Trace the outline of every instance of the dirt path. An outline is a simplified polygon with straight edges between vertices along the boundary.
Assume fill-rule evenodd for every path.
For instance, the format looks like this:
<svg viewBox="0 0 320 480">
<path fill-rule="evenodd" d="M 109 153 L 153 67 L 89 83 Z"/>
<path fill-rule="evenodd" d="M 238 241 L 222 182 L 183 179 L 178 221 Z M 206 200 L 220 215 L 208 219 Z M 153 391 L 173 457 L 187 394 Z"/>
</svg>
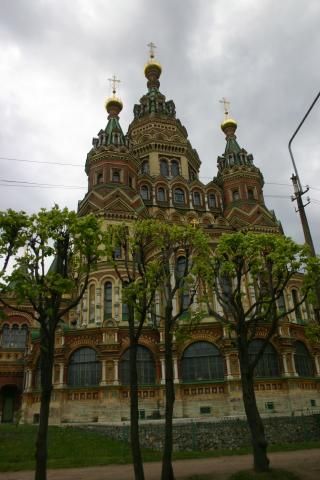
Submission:
<svg viewBox="0 0 320 480">
<path fill-rule="evenodd" d="M 230 474 L 239 470 L 251 468 L 252 462 L 252 457 L 248 455 L 242 455 L 240 456 L 233 456 L 213 458 L 188 460 L 179 460 L 174 462 L 174 468 L 177 479 L 184 479 L 193 475 L 204 475 L 213 474 L 212 479 L 217 480 L 227 480 Z M 320 480 L 320 449 L 311 449 L 292 452 L 282 452 L 272 453 L 269 455 L 273 468 L 285 468 L 299 475 L 302 480 Z M 110 465 L 103 467 L 93 467 L 77 469 L 66 469 L 50 470 L 48 476 L 48 480 L 133 480 L 132 465 Z M 7 472 L 5 473 L 0 473 L 0 480 L 33 480 L 33 472 Z M 145 468 L 146 480 L 159 480 L 161 464 L 159 462 L 145 463 Z"/>
</svg>

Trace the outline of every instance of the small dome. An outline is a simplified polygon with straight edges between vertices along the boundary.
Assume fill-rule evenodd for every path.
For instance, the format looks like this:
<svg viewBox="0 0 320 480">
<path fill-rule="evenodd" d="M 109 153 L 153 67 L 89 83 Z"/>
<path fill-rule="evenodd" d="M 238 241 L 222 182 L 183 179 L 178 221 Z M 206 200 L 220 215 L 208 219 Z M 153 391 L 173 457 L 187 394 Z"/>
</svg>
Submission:
<svg viewBox="0 0 320 480">
<path fill-rule="evenodd" d="M 114 96 L 109 98 L 108 98 L 105 103 L 105 107 L 109 115 L 115 115 L 117 116 L 121 111 L 123 107 L 122 101 L 118 98 Z"/>
<path fill-rule="evenodd" d="M 151 72 L 155 74 L 157 78 L 159 78 L 161 74 L 162 70 L 161 64 L 153 58 L 150 58 L 150 59 L 146 64 L 144 68 L 144 75 L 145 75 L 147 79 L 148 77 Z"/>
<path fill-rule="evenodd" d="M 227 130 L 232 131 L 233 129 L 233 134 L 237 128 L 237 123 L 234 119 L 230 118 L 227 118 L 222 122 L 221 127 L 222 131 L 226 133 Z"/>
</svg>

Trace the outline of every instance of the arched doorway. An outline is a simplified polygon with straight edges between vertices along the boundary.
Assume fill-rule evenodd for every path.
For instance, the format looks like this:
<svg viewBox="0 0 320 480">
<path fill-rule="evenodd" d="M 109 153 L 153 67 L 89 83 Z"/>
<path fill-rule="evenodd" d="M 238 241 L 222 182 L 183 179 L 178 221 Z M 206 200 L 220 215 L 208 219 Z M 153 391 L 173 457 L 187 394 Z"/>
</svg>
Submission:
<svg viewBox="0 0 320 480">
<path fill-rule="evenodd" d="M 2 411 L 1 419 L 2 423 L 12 423 L 14 419 L 14 414 L 16 406 L 17 400 L 18 390 L 17 386 L 11 385 L 7 385 L 2 388 L 0 394 L 1 399 Z"/>
</svg>

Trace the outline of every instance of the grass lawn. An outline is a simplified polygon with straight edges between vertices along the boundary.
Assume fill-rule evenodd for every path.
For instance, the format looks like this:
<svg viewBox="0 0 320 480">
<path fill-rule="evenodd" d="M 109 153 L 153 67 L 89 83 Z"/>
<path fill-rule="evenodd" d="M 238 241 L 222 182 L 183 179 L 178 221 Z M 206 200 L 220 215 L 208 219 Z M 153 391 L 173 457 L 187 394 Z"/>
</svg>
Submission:
<svg viewBox="0 0 320 480">
<path fill-rule="evenodd" d="M 48 468 L 59 468 L 93 466 L 113 464 L 131 463 L 131 453 L 128 445 L 120 442 L 110 440 L 100 433 L 83 430 L 78 428 L 64 427 L 49 427 L 49 451 Z M 17 426 L 13 425 L 0 425 L 0 471 L 9 471 L 30 470 L 34 469 L 34 449 L 37 427 L 32 425 Z M 185 459 L 213 457 L 227 455 L 247 454 L 252 452 L 250 448 L 243 448 L 238 450 L 220 450 L 201 452 L 174 452 L 174 459 Z M 303 449 L 320 448 L 320 441 L 298 444 L 276 445 L 270 446 L 269 451 L 289 451 Z M 143 450 L 144 461 L 161 461 L 161 452 Z M 240 477 L 233 480 L 241 480 L 246 477 Z M 259 479 L 264 480 L 260 475 Z"/>
</svg>

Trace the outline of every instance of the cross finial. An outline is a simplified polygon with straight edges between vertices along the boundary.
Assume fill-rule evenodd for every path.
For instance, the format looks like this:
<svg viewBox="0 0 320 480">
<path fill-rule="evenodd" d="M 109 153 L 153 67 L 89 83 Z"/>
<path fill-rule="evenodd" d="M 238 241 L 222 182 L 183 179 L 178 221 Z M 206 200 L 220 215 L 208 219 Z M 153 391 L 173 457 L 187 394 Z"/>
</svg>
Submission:
<svg viewBox="0 0 320 480">
<path fill-rule="evenodd" d="M 156 46 L 153 42 L 149 42 L 147 46 L 149 47 L 150 57 L 150 58 L 154 58 L 155 54 L 154 56 L 154 51 L 156 47 Z"/>
<path fill-rule="evenodd" d="M 121 81 L 119 79 L 118 80 L 114 74 L 111 79 L 110 77 L 108 80 L 110 83 L 112 88 L 112 92 L 113 96 L 115 96 L 117 87 L 117 83 L 119 85 Z"/>
<path fill-rule="evenodd" d="M 223 104 L 224 111 L 224 114 L 225 118 L 228 118 L 230 111 L 230 101 L 229 101 L 224 97 L 223 96 L 221 100 L 218 102 Z"/>
</svg>

